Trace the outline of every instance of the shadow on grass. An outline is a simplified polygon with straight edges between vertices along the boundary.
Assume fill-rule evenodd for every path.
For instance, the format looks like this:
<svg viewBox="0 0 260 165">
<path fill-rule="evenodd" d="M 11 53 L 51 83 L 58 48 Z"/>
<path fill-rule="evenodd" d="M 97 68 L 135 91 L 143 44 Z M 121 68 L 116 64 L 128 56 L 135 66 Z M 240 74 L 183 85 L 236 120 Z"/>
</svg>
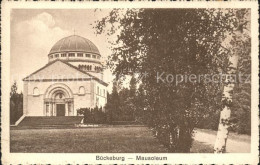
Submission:
<svg viewBox="0 0 260 165">
<path fill-rule="evenodd" d="M 192 147 L 190 151 L 192 153 L 213 153 L 214 151 L 214 150 L 213 146 L 206 144 L 202 142 L 197 141 L 193 141 L 193 143 Z"/>
</svg>

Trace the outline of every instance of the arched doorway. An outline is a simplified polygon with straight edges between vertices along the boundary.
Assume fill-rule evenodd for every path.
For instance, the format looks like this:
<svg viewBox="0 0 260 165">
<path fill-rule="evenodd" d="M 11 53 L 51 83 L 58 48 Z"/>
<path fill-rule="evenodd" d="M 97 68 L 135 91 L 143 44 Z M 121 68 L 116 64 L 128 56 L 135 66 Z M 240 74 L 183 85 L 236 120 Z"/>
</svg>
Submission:
<svg viewBox="0 0 260 165">
<path fill-rule="evenodd" d="M 69 87 L 64 84 L 63 84 L 57 83 L 59 84 L 54 84 L 49 87 L 46 91 L 44 101 L 44 112 L 45 116 L 74 116 L 73 101 L 73 96 L 72 92 Z"/>
</svg>

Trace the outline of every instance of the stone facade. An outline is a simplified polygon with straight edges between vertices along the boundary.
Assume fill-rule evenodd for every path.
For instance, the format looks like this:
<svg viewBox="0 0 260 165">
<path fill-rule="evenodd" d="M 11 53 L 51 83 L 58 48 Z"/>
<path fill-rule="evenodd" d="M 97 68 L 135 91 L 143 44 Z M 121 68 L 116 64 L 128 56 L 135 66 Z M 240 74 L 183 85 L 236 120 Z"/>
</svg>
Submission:
<svg viewBox="0 0 260 165">
<path fill-rule="evenodd" d="M 100 107 L 104 107 L 107 101 L 107 92 L 106 88 L 108 84 L 104 82 L 102 76 L 95 76 L 98 75 L 103 75 L 103 73 L 100 69 L 96 72 L 92 70 L 88 72 L 79 68 L 75 65 L 72 64 L 73 62 L 69 60 L 64 60 L 58 58 L 54 60 L 50 60 L 48 64 L 27 77 L 23 79 L 24 83 L 24 93 L 23 108 L 25 116 L 77 116 L 77 109 L 86 107 L 93 108 L 97 106 Z M 87 47 L 85 51 L 89 51 L 90 48 Z M 73 39 L 74 42 L 78 42 L 74 37 Z M 91 75 L 91 72 L 96 73 Z M 95 49 L 95 54 L 97 51 Z M 90 65 L 92 63 L 87 63 Z"/>
</svg>

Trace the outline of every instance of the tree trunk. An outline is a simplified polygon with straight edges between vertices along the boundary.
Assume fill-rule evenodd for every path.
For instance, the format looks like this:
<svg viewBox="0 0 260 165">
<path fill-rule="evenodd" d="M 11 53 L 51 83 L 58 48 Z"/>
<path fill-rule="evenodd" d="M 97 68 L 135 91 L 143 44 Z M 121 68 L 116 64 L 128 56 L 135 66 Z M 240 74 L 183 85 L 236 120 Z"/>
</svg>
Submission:
<svg viewBox="0 0 260 165">
<path fill-rule="evenodd" d="M 224 153 L 226 150 L 226 144 L 228 136 L 229 130 L 229 126 L 230 128 L 229 122 L 231 114 L 231 110 L 229 105 L 225 104 L 225 106 L 223 110 L 221 111 L 220 116 L 219 126 L 218 129 L 217 136 L 214 148 L 214 153 Z M 228 78 L 225 78 L 225 81 L 229 83 L 225 85 L 223 91 L 224 99 L 226 99 L 227 103 L 231 103 L 232 101 L 232 93 L 234 86 L 234 82 L 231 82 L 226 79 Z M 229 60 L 232 64 L 231 65 L 232 69 L 227 73 L 233 75 L 234 75 L 235 72 L 237 67 L 238 59 L 238 55 L 234 55 L 230 57 Z M 233 80 L 230 81 L 234 81 L 234 78 Z"/>
<path fill-rule="evenodd" d="M 236 45 L 231 45 L 231 46 L 233 50 L 234 51 L 232 56 L 228 58 L 231 63 L 231 67 L 232 67 L 231 71 L 228 72 L 228 74 L 233 74 L 236 72 L 238 65 L 238 60 L 240 55 L 237 50 L 241 47 L 240 42 L 244 43 L 250 36 L 250 23 L 247 22 L 250 22 L 250 10 L 248 10 L 244 13 L 241 13 L 237 12 L 236 14 L 240 15 L 239 24 L 235 33 L 236 41 L 235 39 Z M 220 118 L 219 126 L 218 130 L 217 137 L 214 148 L 214 153 L 222 153 L 226 151 L 226 144 L 228 136 L 230 124 L 225 121 L 229 122 L 230 118 L 231 112 L 230 106 L 225 105 L 224 109 L 221 111 Z M 223 93 L 224 97 L 228 102 L 232 102 L 232 94 L 229 92 L 232 92 L 234 88 L 235 83 L 230 83 L 224 86 L 224 88 Z M 244 17 L 243 18 L 243 19 L 240 18 Z"/>
</svg>

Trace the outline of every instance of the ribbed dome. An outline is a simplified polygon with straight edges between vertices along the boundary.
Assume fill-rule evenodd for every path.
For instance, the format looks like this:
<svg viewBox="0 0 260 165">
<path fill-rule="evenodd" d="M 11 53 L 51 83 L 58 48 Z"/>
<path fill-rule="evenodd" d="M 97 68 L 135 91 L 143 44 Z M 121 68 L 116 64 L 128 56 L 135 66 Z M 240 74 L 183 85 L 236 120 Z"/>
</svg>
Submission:
<svg viewBox="0 0 260 165">
<path fill-rule="evenodd" d="M 86 52 L 91 53 L 100 54 L 98 48 L 89 40 L 80 36 L 74 35 L 63 38 L 63 39 L 60 40 L 55 44 L 54 45 L 51 49 L 49 53 L 50 54 L 62 52 Z"/>
</svg>

